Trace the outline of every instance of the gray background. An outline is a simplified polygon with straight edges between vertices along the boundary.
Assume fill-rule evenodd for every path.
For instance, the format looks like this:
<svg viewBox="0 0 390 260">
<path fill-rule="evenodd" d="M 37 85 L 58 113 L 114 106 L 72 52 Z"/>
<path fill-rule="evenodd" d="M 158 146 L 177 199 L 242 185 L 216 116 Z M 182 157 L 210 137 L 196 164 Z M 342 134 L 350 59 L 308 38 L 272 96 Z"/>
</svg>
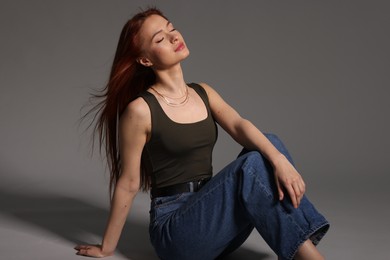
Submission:
<svg viewBox="0 0 390 260">
<path fill-rule="evenodd" d="M 387 202 L 389 177 L 389 89 L 390 3 L 386 1 L 162 1 L 9 1 L 1 0 L 0 5 L 0 194 L 0 259 L 81 259 L 74 255 L 73 246 L 80 241 L 95 243 L 100 242 L 108 212 L 107 174 L 104 162 L 96 152 L 91 156 L 89 133 L 78 121 L 91 91 L 103 87 L 106 82 L 121 28 L 126 21 L 142 7 L 157 3 L 184 36 L 192 55 L 182 64 L 187 82 L 207 82 L 244 116 L 264 131 L 278 134 L 288 147 L 308 185 L 308 196 L 330 221 L 333 227 L 318 248 L 330 259 L 388 259 L 390 209 Z M 148 241 L 147 229 L 149 200 L 147 194 L 139 194 L 122 236 L 117 255 L 110 259 L 157 259 Z M 253 235 L 231 259 L 277 259 L 257 234 Z M 222 132 L 214 154 L 216 171 L 234 158 L 240 148 Z"/>
</svg>

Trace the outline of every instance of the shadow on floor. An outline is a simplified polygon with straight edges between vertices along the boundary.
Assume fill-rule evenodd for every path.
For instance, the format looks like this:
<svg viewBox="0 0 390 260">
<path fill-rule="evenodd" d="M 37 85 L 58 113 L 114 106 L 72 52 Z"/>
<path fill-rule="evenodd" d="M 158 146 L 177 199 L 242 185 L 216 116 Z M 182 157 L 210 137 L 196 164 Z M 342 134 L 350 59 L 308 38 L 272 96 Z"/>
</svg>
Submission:
<svg viewBox="0 0 390 260">
<path fill-rule="evenodd" d="M 55 236 L 60 237 L 69 241 L 75 245 L 81 243 L 93 243 L 97 241 L 84 241 L 90 237 L 102 237 L 108 214 L 107 210 L 77 199 L 58 196 L 53 194 L 39 195 L 18 194 L 8 192 L 0 191 L 0 195 L 1 213 L 16 220 L 49 232 Z M 142 223 L 128 220 L 123 231 L 117 248 L 117 252 L 129 259 L 153 260 L 157 258 L 149 241 L 148 226 L 147 222 Z M 267 259 L 270 255 L 257 252 L 247 248 L 242 247 L 224 259 L 229 260 L 233 260 L 244 259 L 249 260 L 260 259 Z"/>
<path fill-rule="evenodd" d="M 90 237 L 96 237 L 102 237 L 108 214 L 108 210 L 100 208 L 80 200 L 58 196 L 50 194 L 37 196 L 31 196 L 27 194 L 20 194 L 0 192 L 1 212 L 7 216 L 52 233 L 53 235 L 61 237 L 69 241 L 75 245 L 81 243 L 93 243 L 97 241 L 84 241 Z M 120 241 L 117 248 L 117 252 L 131 259 L 145 259 L 144 255 L 149 259 L 157 259 L 149 242 L 148 231 L 148 227 L 146 223 L 139 223 L 127 221 Z"/>
</svg>

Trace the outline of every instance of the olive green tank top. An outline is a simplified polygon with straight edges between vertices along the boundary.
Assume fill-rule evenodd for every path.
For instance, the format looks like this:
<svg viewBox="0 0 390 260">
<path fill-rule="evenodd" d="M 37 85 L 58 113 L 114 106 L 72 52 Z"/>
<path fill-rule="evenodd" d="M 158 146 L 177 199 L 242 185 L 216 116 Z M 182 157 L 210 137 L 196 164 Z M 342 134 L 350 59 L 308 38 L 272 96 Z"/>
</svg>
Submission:
<svg viewBox="0 0 390 260">
<path fill-rule="evenodd" d="M 191 83 L 188 86 L 194 89 L 201 98 L 206 106 L 208 115 L 206 119 L 192 123 L 178 123 L 171 120 L 165 113 L 155 96 L 147 91 L 142 92 L 140 95 L 147 103 L 150 109 L 151 115 L 151 137 L 144 147 L 142 158 L 146 172 L 151 178 L 152 188 L 158 188 L 180 183 L 198 180 L 202 178 L 207 178 L 212 176 L 212 151 L 218 136 L 216 124 L 212 116 L 206 91 L 198 84 Z"/>
</svg>

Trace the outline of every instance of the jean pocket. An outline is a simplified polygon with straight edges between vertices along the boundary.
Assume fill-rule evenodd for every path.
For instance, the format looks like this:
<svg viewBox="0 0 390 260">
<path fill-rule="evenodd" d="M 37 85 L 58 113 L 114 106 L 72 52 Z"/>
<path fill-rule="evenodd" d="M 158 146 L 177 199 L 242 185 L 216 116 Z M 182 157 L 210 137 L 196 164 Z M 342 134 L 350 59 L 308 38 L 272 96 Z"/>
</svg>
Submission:
<svg viewBox="0 0 390 260">
<path fill-rule="evenodd" d="M 170 196 L 158 197 L 152 200 L 151 207 L 150 215 L 152 224 L 153 223 L 158 222 L 160 222 L 169 217 L 170 213 L 172 213 L 178 209 L 184 204 L 187 199 L 191 194 L 192 193 L 182 193 Z"/>
<path fill-rule="evenodd" d="M 152 204 L 155 209 L 160 208 L 166 207 L 179 201 L 185 194 L 186 193 L 182 193 L 173 195 L 170 196 L 158 197 L 153 200 Z"/>
</svg>

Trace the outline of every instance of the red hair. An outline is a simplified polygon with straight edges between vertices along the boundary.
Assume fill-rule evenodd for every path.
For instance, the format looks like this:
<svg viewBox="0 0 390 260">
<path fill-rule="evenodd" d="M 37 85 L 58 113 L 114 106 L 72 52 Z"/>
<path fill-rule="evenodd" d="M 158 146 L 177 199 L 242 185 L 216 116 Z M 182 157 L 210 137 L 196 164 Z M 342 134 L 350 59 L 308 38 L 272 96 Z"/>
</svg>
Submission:
<svg viewBox="0 0 390 260">
<path fill-rule="evenodd" d="M 139 32 L 145 20 L 152 15 L 159 15 L 166 18 L 158 8 L 150 8 L 138 13 L 125 24 L 121 32 L 107 85 L 97 94 L 92 97 L 101 100 L 87 113 L 96 112 L 93 122 L 97 119 L 93 136 L 98 133 L 100 152 L 104 146 L 110 173 L 110 179 L 109 192 L 112 197 L 113 189 L 119 179 L 121 168 L 121 160 L 119 152 L 117 140 L 118 136 L 118 121 L 120 116 L 128 104 L 137 97 L 143 91 L 147 90 L 151 85 L 155 83 L 156 78 L 153 70 L 140 64 L 135 60 L 141 56 L 141 44 L 139 38 Z M 141 176 L 140 187 L 145 191 L 150 188 L 150 179 L 145 170 L 145 166 L 141 165 Z"/>
</svg>

